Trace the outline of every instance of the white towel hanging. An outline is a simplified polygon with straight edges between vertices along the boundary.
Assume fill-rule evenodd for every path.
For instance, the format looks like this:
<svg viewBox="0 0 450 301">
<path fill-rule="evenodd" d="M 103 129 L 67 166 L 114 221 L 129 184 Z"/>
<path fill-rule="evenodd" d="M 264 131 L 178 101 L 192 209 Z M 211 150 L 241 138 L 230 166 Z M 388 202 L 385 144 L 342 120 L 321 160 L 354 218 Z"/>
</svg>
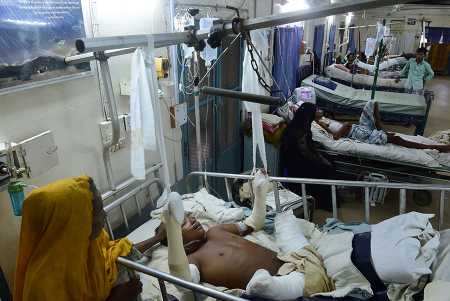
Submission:
<svg viewBox="0 0 450 301">
<path fill-rule="evenodd" d="M 134 52 L 132 59 L 131 80 L 130 113 L 131 129 L 131 174 L 137 179 L 143 180 L 146 176 L 145 155 L 145 150 L 156 150 L 156 146 L 155 123 L 151 98 L 153 95 L 150 90 L 148 75 L 148 71 L 145 66 L 145 53 L 143 49 L 139 48 Z"/>
</svg>

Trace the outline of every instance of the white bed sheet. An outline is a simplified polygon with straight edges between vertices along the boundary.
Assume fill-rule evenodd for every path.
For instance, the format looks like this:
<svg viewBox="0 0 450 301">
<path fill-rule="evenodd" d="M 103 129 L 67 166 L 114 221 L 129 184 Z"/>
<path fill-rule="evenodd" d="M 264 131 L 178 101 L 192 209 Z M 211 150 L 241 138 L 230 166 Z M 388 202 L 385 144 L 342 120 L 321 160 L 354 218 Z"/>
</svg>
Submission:
<svg viewBox="0 0 450 301">
<path fill-rule="evenodd" d="M 184 200 L 185 212 L 191 212 L 200 222 L 206 229 L 220 223 L 215 218 L 219 217 L 222 223 L 232 223 L 241 220 L 244 215 L 241 208 L 229 208 L 225 202 L 209 194 L 205 189 L 201 189 L 198 193 L 183 195 Z M 159 215 L 160 211 L 156 209 L 152 214 L 152 218 L 127 236 L 134 244 L 153 236 L 155 230 L 160 223 Z M 142 296 L 143 300 L 162 300 L 159 289 L 158 279 L 144 274 L 140 274 L 141 280 L 143 284 L 143 291 Z M 147 266 L 164 272 L 169 273 L 167 258 L 167 247 L 161 246 L 152 252 L 151 259 L 146 262 Z M 262 231 L 257 231 L 244 238 L 279 253 L 279 250 L 275 243 L 274 237 Z M 239 290 L 229 290 L 223 287 L 217 287 L 207 284 L 202 284 L 206 286 L 235 295 L 239 295 L 243 292 Z M 180 298 L 180 294 L 173 284 L 165 283 L 168 293 Z M 225 215 L 229 217 L 224 219 Z"/>
<path fill-rule="evenodd" d="M 423 150 L 406 148 L 392 144 L 380 145 L 376 145 L 358 142 L 347 138 L 335 140 L 321 127 L 317 123 L 313 122 L 312 126 L 313 140 L 319 142 L 326 148 L 330 150 L 355 155 L 368 156 L 376 158 L 415 164 L 435 168 L 450 168 L 450 154 L 446 153 L 440 153 L 434 150 Z M 421 143 L 436 144 L 436 142 L 430 139 L 420 136 L 400 135 L 405 139 Z"/>
<path fill-rule="evenodd" d="M 370 87 L 373 84 L 374 76 L 370 75 L 360 74 L 352 74 L 338 68 L 334 64 L 326 67 L 325 72 L 328 77 L 343 80 L 350 83 L 353 82 L 353 83 Z M 377 81 L 377 87 L 389 88 L 400 89 L 404 89 L 406 83 L 406 79 L 402 79 L 398 82 L 392 78 L 387 78 L 379 77 Z"/>
</svg>

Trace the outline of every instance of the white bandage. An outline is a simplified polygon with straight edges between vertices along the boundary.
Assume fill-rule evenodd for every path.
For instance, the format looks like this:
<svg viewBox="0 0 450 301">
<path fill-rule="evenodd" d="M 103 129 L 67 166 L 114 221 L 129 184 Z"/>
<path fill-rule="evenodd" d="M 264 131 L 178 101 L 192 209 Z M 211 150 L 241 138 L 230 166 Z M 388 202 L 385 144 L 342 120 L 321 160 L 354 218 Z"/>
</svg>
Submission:
<svg viewBox="0 0 450 301">
<path fill-rule="evenodd" d="M 168 262 L 170 274 L 188 281 L 192 281 L 191 274 L 189 268 L 189 263 L 184 249 L 181 226 L 184 219 L 184 210 L 181 197 L 177 192 L 173 192 L 168 195 L 168 201 L 164 208 L 162 215 L 162 219 L 166 227 L 168 247 Z"/>
<path fill-rule="evenodd" d="M 282 253 L 285 254 L 297 251 L 310 244 L 303 234 L 303 228 L 300 220 L 296 218 L 291 210 L 288 211 L 280 213 L 277 213 L 275 219 L 275 235 L 276 243 Z"/>
<path fill-rule="evenodd" d="M 271 276 L 267 270 L 261 269 L 256 271 L 252 278 L 247 285 L 246 289 L 246 293 L 250 295 L 274 300 L 294 300 L 303 296 L 305 281 L 304 274 L 295 271 L 283 276 Z"/>
<path fill-rule="evenodd" d="M 260 171 L 259 170 L 256 174 L 252 184 L 254 196 L 253 210 L 251 216 L 244 220 L 245 224 L 251 227 L 256 231 L 260 230 L 264 227 L 266 214 L 266 195 L 270 188 L 270 182 L 267 176 Z"/>
<path fill-rule="evenodd" d="M 201 275 L 200 277 L 200 272 L 198 268 L 195 264 L 189 264 L 189 268 L 192 280 L 192 282 L 197 283 L 197 284 L 200 283 Z"/>
</svg>

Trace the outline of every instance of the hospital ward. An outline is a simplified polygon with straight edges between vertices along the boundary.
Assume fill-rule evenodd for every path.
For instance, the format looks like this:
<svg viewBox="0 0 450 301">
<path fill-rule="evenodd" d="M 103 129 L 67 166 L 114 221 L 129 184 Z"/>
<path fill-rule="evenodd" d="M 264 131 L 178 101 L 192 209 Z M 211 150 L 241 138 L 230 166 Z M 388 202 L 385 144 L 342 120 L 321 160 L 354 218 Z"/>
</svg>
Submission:
<svg viewBox="0 0 450 301">
<path fill-rule="evenodd" d="M 450 301 L 450 1 L 417 0 L 0 0 L 0 301 Z"/>
</svg>

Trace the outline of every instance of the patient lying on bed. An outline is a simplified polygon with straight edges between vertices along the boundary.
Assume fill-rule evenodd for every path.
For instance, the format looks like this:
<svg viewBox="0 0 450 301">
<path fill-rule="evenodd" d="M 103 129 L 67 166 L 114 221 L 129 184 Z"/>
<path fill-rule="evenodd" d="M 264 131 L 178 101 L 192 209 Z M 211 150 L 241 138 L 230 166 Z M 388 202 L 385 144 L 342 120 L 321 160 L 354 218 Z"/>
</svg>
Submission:
<svg viewBox="0 0 450 301">
<path fill-rule="evenodd" d="M 443 152 L 450 152 L 450 145 L 439 145 L 423 144 L 410 141 L 404 139 L 394 133 L 385 131 L 382 126 L 379 110 L 378 102 L 372 101 L 368 101 L 363 110 L 358 124 L 343 123 L 333 120 L 324 120 L 320 114 L 317 115 L 316 122 L 329 133 L 332 135 L 335 140 L 346 137 L 355 140 L 365 143 L 383 145 L 389 143 L 409 148 L 420 149 L 434 149 Z"/>
<path fill-rule="evenodd" d="M 270 186 L 266 176 L 259 172 L 253 183 L 255 198 L 252 215 L 242 222 L 234 224 L 224 224 L 215 226 L 205 231 L 200 223 L 191 217 L 185 217 L 181 197 L 176 193 L 170 193 L 169 201 L 162 217 L 163 222 L 157 230 L 155 235 L 162 243 L 167 238 L 168 248 L 168 263 L 171 274 L 190 281 L 208 283 L 229 288 L 235 288 L 246 289 L 247 293 L 277 300 L 291 300 L 306 295 L 333 290 L 333 284 L 327 276 L 320 255 L 308 245 L 307 240 L 299 233 L 294 235 L 301 240 L 282 257 L 272 251 L 247 240 L 243 236 L 262 229 L 265 221 L 266 203 L 266 194 Z M 286 262 L 291 262 L 290 266 L 285 266 Z M 288 257 L 293 252 L 297 255 Z"/>
</svg>

